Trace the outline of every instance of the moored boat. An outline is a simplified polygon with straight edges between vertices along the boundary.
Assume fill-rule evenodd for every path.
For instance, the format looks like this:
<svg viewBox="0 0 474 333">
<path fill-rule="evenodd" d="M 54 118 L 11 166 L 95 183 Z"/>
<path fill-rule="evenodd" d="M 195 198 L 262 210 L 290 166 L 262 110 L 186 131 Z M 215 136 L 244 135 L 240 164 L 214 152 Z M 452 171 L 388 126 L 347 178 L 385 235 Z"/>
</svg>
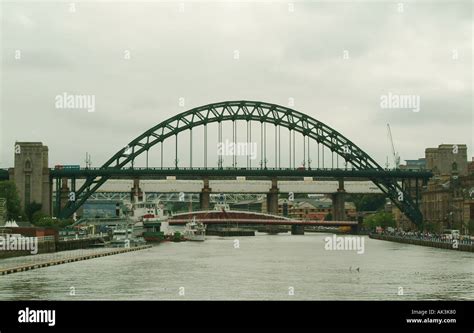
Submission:
<svg viewBox="0 0 474 333">
<path fill-rule="evenodd" d="M 194 216 L 192 221 L 186 224 L 183 236 L 186 240 L 193 241 L 204 241 L 205 239 L 205 235 L 206 229 L 204 224 L 196 221 L 195 217 Z"/>
<path fill-rule="evenodd" d="M 127 226 L 126 228 L 116 228 L 113 232 L 113 236 L 110 245 L 113 247 L 132 247 L 146 244 L 145 240 L 140 236 L 134 236 L 132 228 Z"/>
<path fill-rule="evenodd" d="M 138 198 L 135 198 L 135 202 L 131 204 L 131 217 L 135 222 L 134 229 L 142 231 L 140 233 L 146 242 L 160 242 L 164 240 L 168 234 L 172 234 L 172 230 L 170 230 L 168 221 L 167 223 L 168 216 L 158 204 L 158 202 L 138 201 Z"/>
</svg>

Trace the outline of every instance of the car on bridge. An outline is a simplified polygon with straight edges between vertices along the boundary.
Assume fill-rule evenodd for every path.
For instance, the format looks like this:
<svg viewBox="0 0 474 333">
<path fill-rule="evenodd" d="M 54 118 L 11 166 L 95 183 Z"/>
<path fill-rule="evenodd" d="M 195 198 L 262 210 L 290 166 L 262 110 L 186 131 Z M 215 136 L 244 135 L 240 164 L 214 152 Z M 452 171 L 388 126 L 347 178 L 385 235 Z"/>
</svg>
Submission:
<svg viewBox="0 0 474 333">
<path fill-rule="evenodd" d="M 55 165 L 55 169 L 58 170 L 80 170 L 80 165 Z"/>
</svg>

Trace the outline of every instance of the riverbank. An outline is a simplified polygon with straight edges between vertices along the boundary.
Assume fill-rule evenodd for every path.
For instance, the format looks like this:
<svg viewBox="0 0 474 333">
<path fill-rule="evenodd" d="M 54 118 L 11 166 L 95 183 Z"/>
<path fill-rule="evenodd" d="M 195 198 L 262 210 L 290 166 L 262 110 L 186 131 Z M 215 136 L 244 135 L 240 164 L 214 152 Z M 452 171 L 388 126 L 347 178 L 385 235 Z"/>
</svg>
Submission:
<svg viewBox="0 0 474 333">
<path fill-rule="evenodd" d="M 82 254 L 70 257 L 68 256 L 59 259 L 41 260 L 35 262 L 24 264 L 19 264 L 13 265 L 9 267 L 0 268 L 0 275 L 5 275 L 20 272 L 41 268 L 85 260 L 118 254 L 146 249 L 151 248 L 151 245 L 144 245 L 142 246 L 124 248 L 106 249 L 102 249 L 99 251 L 95 251 L 94 253 Z"/>
<path fill-rule="evenodd" d="M 38 243 L 37 254 L 55 253 L 63 251 L 68 251 L 80 249 L 86 249 L 91 248 L 97 245 L 103 244 L 110 241 L 110 235 L 96 235 L 92 236 L 77 238 L 63 238 L 59 239 L 52 236 L 42 237 L 37 237 Z M 0 259 L 4 259 L 16 257 L 27 256 L 31 255 L 31 250 L 13 250 L 11 251 L 0 251 Z"/>
<path fill-rule="evenodd" d="M 374 234 L 370 234 L 369 237 L 375 239 L 395 242 L 416 245 L 432 247 L 461 251 L 474 252 L 474 244 L 469 245 L 465 244 L 457 244 L 457 248 L 455 248 L 453 243 L 449 242 L 438 241 L 432 240 L 427 240 L 412 238 L 387 235 Z"/>
</svg>

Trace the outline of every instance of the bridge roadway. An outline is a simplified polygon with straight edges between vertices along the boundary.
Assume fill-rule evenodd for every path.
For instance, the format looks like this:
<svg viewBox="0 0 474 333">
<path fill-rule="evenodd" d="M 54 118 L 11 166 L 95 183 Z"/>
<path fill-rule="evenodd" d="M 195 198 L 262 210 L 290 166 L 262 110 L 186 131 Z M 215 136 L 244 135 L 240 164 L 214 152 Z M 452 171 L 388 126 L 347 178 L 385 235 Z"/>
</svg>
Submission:
<svg viewBox="0 0 474 333">
<path fill-rule="evenodd" d="M 247 225 L 273 225 L 278 226 L 282 225 L 299 226 L 349 226 L 354 227 L 358 225 L 357 221 L 338 220 L 334 221 L 308 220 L 299 220 L 276 215 L 257 212 L 230 210 L 205 210 L 199 211 L 178 213 L 169 218 L 168 221 L 170 225 L 184 225 L 194 219 L 205 224 L 224 225 L 232 224 Z"/>
<path fill-rule="evenodd" d="M 228 224 L 251 225 L 287 225 L 310 226 L 326 226 L 330 227 L 337 226 L 357 226 L 357 221 L 331 221 L 309 220 L 293 220 L 271 219 L 237 219 L 233 218 L 229 220 L 225 219 L 199 218 L 199 222 L 206 224 L 214 224 L 221 225 Z M 168 222 L 171 225 L 184 225 L 190 222 L 190 220 L 185 218 L 181 219 L 177 218 L 174 218 Z"/>
<path fill-rule="evenodd" d="M 358 221 L 331 221 L 309 220 L 300 220 L 285 218 L 268 214 L 253 212 L 239 212 L 240 218 L 233 217 L 219 218 L 208 216 L 207 218 L 202 216 L 198 218 L 198 221 L 205 224 L 224 225 L 230 224 L 249 225 L 282 225 L 319 226 L 326 226 L 330 227 L 337 226 L 356 226 Z M 76 225 L 86 224 L 91 225 L 107 225 L 132 224 L 135 222 L 128 218 L 83 218 L 72 224 Z M 185 213 L 181 213 L 171 217 L 168 221 L 170 225 L 184 225 L 190 222 L 191 218 L 197 214 L 210 213 L 208 212 L 198 212 Z M 248 215 L 248 217 L 242 216 L 244 215 Z"/>
<path fill-rule="evenodd" d="M 207 168 L 196 167 L 164 168 L 135 167 L 127 168 L 118 168 L 110 167 L 108 168 L 50 169 L 50 176 L 53 178 L 57 177 L 74 178 L 100 177 L 105 176 L 114 179 L 131 179 L 136 178 L 159 179 L 166 179 L 171 176 L 181 179 L 200 179 L 204 178 L 233 179 L 240 176 L 255 180 L 267 180 L 273 178 L 277 178 L 280 180 L 289 180 L 300 179 L 304 177 L 320 177 L 336 179 L 341 178 L 348 178 L 369 179 L 373 178 L 396 179 L 422 179 L 431 177 L 432 173 L 426 170 L 408 169 L 365 169 L 361 170 L 353 169 L 317 168 L 318 169 L 286 168 L 237 168 L 233 167 Z"/>
<path fill-rule="evenodd" d="M 200 193 L 203 187 L 203 181 L 199 180 L 184 180 L 168 179 L 166 180 L 140 180 L 140 189 L 146 193 Z M 247 180 L 242 178 L 231 180 L 209 180 L 209 185 L 213 193 L 267 193 L 272 186 L 271 180 Z M 313 180 L 310 176 L 304 180 L 284 181 L 278 181 L 279 193 L 308 193 L 329 194 L 337 192 L 338 186 L 338 181 L 330 180 Z M 344 188 L 347 193 L 372 193 L 370 194 L 382 193 L 380 189 L 370 181 L 364 180 L 362 181 L 344 180 Z M 109 180 L 95 193 L 129 193 L 133 187 L 133 180 Z M 76 181 L 77 187 L 81 187 L 85 180 L 80 179 Z M 53 186 L 53 190 L 57 187 Z"/>
</svg>

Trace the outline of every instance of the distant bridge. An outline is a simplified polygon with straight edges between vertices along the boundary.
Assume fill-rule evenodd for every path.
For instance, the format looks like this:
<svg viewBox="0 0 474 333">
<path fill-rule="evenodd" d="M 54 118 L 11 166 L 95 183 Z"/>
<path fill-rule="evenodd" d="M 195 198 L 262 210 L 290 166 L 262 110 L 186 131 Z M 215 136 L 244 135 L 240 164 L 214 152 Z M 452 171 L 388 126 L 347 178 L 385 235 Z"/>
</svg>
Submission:
<svg viewBox="0 0 474 333">
<path fill-rule="evenodd" d="M 310 220 L 291 220 L 269 219 L 233 219 L 231 220 L 223 219 L 199 218 L 198 221 L 204 224 L 217 225 L 237 224 L 244 225 L 283 225 L 314 226 L 325 226 L 329 227 L 340 226 L 356 226 L 358 225 L 357 221 L 332 221 Z M 170 225 L 184 225 L 191 221 L 188 219 L 173 219 L 170 221 Z"/>
<path fill-rule="evenodd" d="M 147 194 L 147 198 L 153 195 L 155 198 L 157 194 L 169 194 L 182 192 L 188 194 L 194 194 L 201 193 L 203 185 L 202 180 L 182 180 L 169 179 L 165 180 L 146 180 L 140 181 L 140 189 Z M 273 183 L 269 180 L 250 180 L 234 177 L 234 179 L 217 180 L 209 180 L 209 186 L 216 195 L 220 193 L 233 194 L 267 194 Z M 338 181 L 330 180 L 314 180 L 311 176 L 304 180 L 292 180 L 294 181 L 282 180 L 278 181 L 279 193 L 288 193 L 329 194 L 337 192 L 339 184 Z M 94 199 L 107 197 L 106 193 L 114 194 L 115 198 L 120 193 L 129 194 L 134 185 L 132 180 L 110 180 L 105 184 L 90 197 Z M 362 180 L 349 180 L 344 182 L 344 188 L 347 193 L 383 193 L 380 189 L 370 181 Z M 76 186 L 81 186 L 85 180 L 78 180 Z"/>
<path fill-rule="evenodd" d="M 357 232 L 358 221 L 333 221 L 311 220 L 299 220 L 275 215 L 256 212 L 237 211 L 233 210 L 226 211 L 222 210 L 210 210 L 208 211 L 203 211 L 189 212 L 174 214 L 168 221 L 170 225 L 184 225 L 194 219 L 206 225 L 216 225 L 233 227 L 236 226 L 245 227 L 250 226 L 291 226 L 292 233 L 299 234 L 304 233 L 304 227 L 309 226 L 323 226 L 330 227 L 349 226 L 353 232 Z"/>
<path fill-rule="evenodd" d="M 209 184 L 209 180 L 244 177 L 248 180 L 271 180 L 272 184 L 267 194 L 267 205 L 272 213 L 276 213 L 278 209 L 279 182 L 285 180 L 300 180 L 306 177 L 329 178 L 338 181 L 339 185 L 334 196 L 334 217 L 339 220 L 344 214 L 344 179 L 363 179 L 372 181 L 414 224 L 421 225 L 423 217 L 419 208 L 420 188 L 432 175 L 430 171 L 398 170 L 386 170 L 365 152 L 350 140 L 332 128 L 310 116 L 289 108 L 274 104 L 257 101 L 248 101 L 242 100 L 209 104 L 189 110 L 163 121 L 140 135 L 118 151 L 99 168 L 50 170 L 51 179 L 55 179 L 57 193 L 68 188 L 62 186 L 63 179 L 70 179 L 72 196 L 63 204 L 59 195 L 56 196 L 56 211 L 58 216 L 62 218 L 70 217 L 80 206 L 108 180 L 128 178 L 135 179 L 166 179 L 171 176 L 177 179 L 203 179 L 203 187 L 201 191 L 201 206 L 206 209 L 209 205 L 209 196 L 212 190 Z M 218 153 L 217 165 L 208 166 L 208 128 L 213 123 L 218 131 L 216 146 L 232 135 L 231 141 L 235 143 L 260 141 L 257 161 L 252 162 L 251 156 L 247 153 L 243 165 L 235 149 L 229 154 Z M 160 155 L 160 167 L 149 167 L 149 149 L 159 147 Z M 174 142 L 174 154 L 164 155 L 164 142 L 171 137 Z M 415 190 L 405 188 L 400 181 L 407 179 L 415 179 Z M 185 150 L 189 157 L 184 166 L 179 157 L 179 152 Z M 77 190 L 75 181 L 83 177 L 86 181 Z M 163 162 L 171 160 L 174 156 L 174 167 L 165 167 Z M 301 164 L 296 159 L 297 148 L 302 151 Z M 184 138 L 190 142 L 188 148 L 179 143 Z M 201 165 L 196 168 L 196 157 L 202 157 Z M 233 129 L 223 130 L 223 123 L 231 125 Z M 137 167 L 136 162 L 143 158 L 143 167 Z M 302 140 L 296 145 L 296 132 Z M 193 137 L 197 132 L 199 136 L 196 143 Z M 270 162 L 267 153 L 274 153 Z M 230 165 L 225 167 L 224 155 Z M 255 134 L 252 141 L 252 129 Z M 252 163 L 261 166 L 256 168 Z"/>
</svg>

